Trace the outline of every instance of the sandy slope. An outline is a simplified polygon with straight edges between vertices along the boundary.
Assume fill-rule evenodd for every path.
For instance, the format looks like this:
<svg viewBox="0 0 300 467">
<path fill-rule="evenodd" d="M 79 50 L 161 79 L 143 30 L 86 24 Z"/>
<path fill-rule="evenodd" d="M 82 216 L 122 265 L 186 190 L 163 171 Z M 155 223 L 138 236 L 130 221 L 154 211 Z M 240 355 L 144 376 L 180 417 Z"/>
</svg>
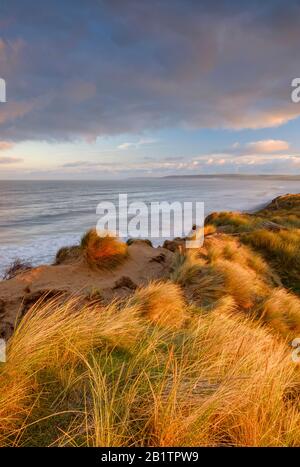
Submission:
<svg viewBox="0 0 300 467">
<path fill-rule="evenodd" d="M 0 337 L 8 338 L 13 330 L 15 321 L 25 314 L 30 306 L 45 294 L 50 297 L 62 293 L 69 295 L 81 294 L 91 300 L 96 296 L 104 302 L 109 302 L 112 298 L 125 296 L 131 293 L 135 288 L 152 280 L 164 277 L 170 272 L 173 255 L 172 251 L 162 248 L 153 248 L 143 243 L 138 242 L 128 247 L 129 258 L 121 265 L 112 271 L 105 270 L 101 271 L 91 269 L 83 259 L 68 264 L 41 266 L 20 274 L 14 278 L 0 282 Z"/>
</svg>

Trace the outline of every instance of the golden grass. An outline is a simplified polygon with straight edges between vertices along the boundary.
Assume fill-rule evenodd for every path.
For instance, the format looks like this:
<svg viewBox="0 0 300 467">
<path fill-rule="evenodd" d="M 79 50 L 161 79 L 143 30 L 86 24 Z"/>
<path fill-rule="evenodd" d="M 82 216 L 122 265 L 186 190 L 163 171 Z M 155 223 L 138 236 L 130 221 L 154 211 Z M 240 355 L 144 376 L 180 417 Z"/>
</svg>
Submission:
<svg viewBox="0 0 300 467">
<path fill-rule="evenodd" d="M 128 254 L 128 249 L 127 245 L 108 233 L 104 233 L 100 236 L 94 228 L 84 235 L 81 241 L 81 248 L 86 259 L 89 265 L 100 269 L 103 268 L 112 268 L 117 266 L 125 260 Z"/>
<path fill-rule="evenodd" d="M 287 195 L 281 196 L 271 202 L 268 206 L 261 210 L 256 214 L 267 218 L 282 225 L 294 227 L 300 227 L 300 194 L 291 194 Z"/>
<path fill-rule="evenodd" d="M 40 301 L 29 310 L 15 331 L 8 345 L 9 364 L 16 368 L 20 365 L 26 373 L 31 365 L 33 369 L 36 363 L 40 365 L 56 365 L 64 361 L 69 362 L 74 353 L 75 357 L 78 349 L 86 354 L 92 349 L 108 341 L 112 344 L 127 348 L 135 341 L 141 329 L 140 308 L 133 304 L 127 306 L 120 312 L 117 301 L 106 307 L 92 306 L 81 306 L 78 297 L 65 302 L 55 299 L 44 302 Z M 22 359 L 23 354 L 27 356 L 26 360 Z"/>
<path fill-rule="evenodd" d="M 270 284 L 273 284 L 273 275 L 267 265 L 260 256 L 256 255 L 243 245 L 240 245 L 238 240 L 225 236 L 206 239 L 203 250 L 189 252 L 184 256 L 178 256 L 174 266 L 174 271 L 172 275 L 172 279 L 186 288 L 190 294 L 191 298 L 195 299 L 198 304 L 203 305 L 208 305 L 223 296 L 230 295 L 242 309 L 249 310 L 259 301 L 268 294 Z"/>
<path fill-rule="evenodd" d="M 284 290 L 279 278 L 260 255 L 241 243 L 239 239 L 224 235 L 219 235 L 206 239 L 202 249 L 189 251 L 184 255 L 177 254 L 174 263 L 174 270 L 171 276 L 172 280 L 184 288 L 187 299 L 201 308 L 208 311 L 217 306 L 221 299 L 233 299 L 236 306 L 236 312 L 246 312 L 250 315 L 260 319 L 283 337 L 296 337 L 299 332 L 300 312 L 299 313 L 300 300 L 297 296 Z"/>
<path fill-rule="evenodd" d="M 165 326 L 171 328 L 180 328 L 184 323 L 186 316 L 185 309 L 186 307 L 185 302 L 181 288 L 177 285 L 169 281 L 161 282 L 163 281 L 150 282 L 147 286 L 138 289 L 135 293 L 130 302 L 134 303 L 141 307 L 142 315 L 152 322 L 160 326 Z"/>
<path fill-rule="evenodd" d="M 299 298 L 282 288 L 274 289 L 267 299 L 258 310 L 258 314 L 261 320 L 266 323 L 282 335 L 291 339 L 300 334 L 300 302 Z"/>
<path fill-rule="evenodd" d="M 0 446 L 7 446 L 12 442 L 11 435 L 27 416 L 32 402 L 32 394 L 34 387 L 34 381 L 27 375 L 20 373 L 9 366 L 9 368 L 4 368 L 3 365 L 0 369 Z"/>
<path fill-rule="evenodd" d="M 264 230 L 259 230 L 254 233 L 248 235 L 244 237 L 246 242 L 247 241 L 253 246 L 275 256 L 279 257 L 283 263 L 289 263 L 292 261 L 300 261 L 300 244 L 300 233 L 298 229 L 292 229 L 287 231 L 273 232 L 268 231 Z"/>
<path fill-rule="evenodd" d="M 234 264 L 238 264 L 243 267 L 253 270 L 257 274 L 263 277 L 263 279 L 272 284 L 274 283 L 278 284 L 278 279 L 270 267 L 261 255 L 245 245 L 241 244 L 240 240 L 231 236 L 223 235 L 216 238 L 208 239 L 205 243 L 206 254 L 208 261 L 212 262 L 215 260 L 226 260 L 230 261 Z"/>
<path fill-rule="evenodd" d="M 124 349 L 130 347 L 140 334 L 142 328 L 139 308 L 133 305 L 125 307 L 122 312 L 116 303 L 104 308 L 81 306 L 76 298 L 63 303 L 57 300 L 52 300 L 45 302 L 40 301 L 32 307 L 19 324 L 7 346 L 7 361 L 1 373 L 0 385 L 1 389 L 0 404 L 0 439 L 11 430 L 13 435 L 12 425 L 17 430 L 17 422 L 21 413 L 30 411 L 28 404 L 36 390 L 39 373 L 45 369 L 59 374 L 62 368 L 67 366 L 73 368 L 78 365 L 78 355 L 88 355 L 93 349 L 108 345 L 113 348 L 118 347 Z"/>
<path fill-rule="evenodd" d="M 226 227 L 226 233 L 247 232 L 252 231 L 255 227 L 260 221 L 260 219 L 250 215 L 239 212 L 216 212 L 211 214 L 210 214 L 206 220 L 206 226 L 213 226 L 218 229 L 220 227 Z"/>
<path fill-rule="evenodd" d="M 171 275 L 171 279 L 185 289 L 187 297 L 198 305 L 208 305 L 212 302 L 220 298 L 224 295 L 224 279 L 223 275 L 215 271 L 204 259 L 200 257 L 197 251 L 193 250 L 188 250 L 185 255 L 177 254 L 174 261 L 173 272 Z"/>
<path fill-rule="evenodd" d="M 182 286 L 187 285 L 194 283 L 195 279 L 201 272 L 203 267 L 207 262 L 201 258 L 198 253 L 195 249 L 191 249 L 184 254 L 177 252 L 174 259 L 173 264 L 173 271 L 171 275 L 171 279 Z"/>
<path fill-rule="evenodd" d="M 269 292 L 268 288 L 265 283 L 261 280 L 253 270 L 237 263 L 232 264 L 232 262 L 225 260 L 217 260 L 214 264 L 214 270 L 223 275 L 225 284 L 225 292 L 233 297 L 238 305 L 243 309 L 249 310 Z"/>
<path fill-rule="evenodd" d="M 40 300 L 23 317 L 8 343 L 7 362 L 0 367 L 0 446 L 300 446 L 300 392 L 299 365 L 292 362 L 289 342 L 300 334 L 300 298 L 282 287 L 286 280 L 296 289 L 299 282 L 299 230 L 293 227 L 277 232 L 262 230 L 259 226 L 262 218 L 280 216 L 292 200 L 284 197 L 278 205 L 260 213 L 258 217 L 236 213 L 214 214 L 205 229 L 205 242 L 201 249 L 175 253 L 171 280 L 154 281 L 139 288 L 128 298 L 106 306 L 94 303 L 87 306 L 80 298 Z M 115 267 L 126 258 L 128 246 L 111 237 L 98 237 L 94 230 L 83 237 L 80 249 L 89 264 L 98 268 Z M 227 225 L 237 236 L 221 234 L 216 229 Z"/>
<path fill-rule="evenodd" d="M 210 235 L 215 234 L 217 230 L 215 226 L 210 224 L 204 226 L 204 232 L 203 230 L 204 236 L 204 237 Z"/>
<path fill-rule="evenodd" d="M 227 212 L 213 213 L 207 217 L 206 222 L 207 227 L 212 226 L 217 227 L 217 232 L 221 232 L 238 236 L 242 242 L 261 254 L 280 278 L 284 286 L 290 288 L 296 293 L 300 294 L 300 283 L 299 279 L 300 273 L 300 194 L 294 195 L 285 195 L 277 198 L 271 202 L 268 206 L 254 214 L 249 214 L 237 212 Z M 212 250 L 211 255 L 217 255 L 216 251 Z M 278 281 L 276 285 L 281 285 Z"/>
<path fill-rule="evenodd" d="M 167 283 L 151 283 L 146 289 L 139 289 L 132 299 L 101 308 L 82 306 L 76 299 L 63 303 L 56 300 L 35 305 L 22 320 L 9 343 L 7 363 L 0 374 L 0 445 L 113 446 L 300 446 L 300 420 L 298 388 L 299 376 L 296 365 L 292 363 L 288 347 L 256 322 L 237 313 L 238 304 L 229 295 L 217 301 L 209 313 L 187 308 L 178 285 Z M 270 303 L 264 303 L 265 313 L 270 313 Z M 292 313 L 294 304 L 285 296 Z M 38 433 L 35 429 L 39 424 L 43 427 Z M 175 319 L 176 312 L 181 318 Z"/>
<path fill-rule="evenodd" d="M 291 228 L 289 230 L 277 232 L 272 232 L 264 230 L 259 230 L 242 236 L 241 240 L 245 243 L 249 245 L 255 250 L 261 253 L 269 262 L 280 277 L 284 285 L 292 289 L 296 292 L 300 293 L 300 283 L 299 279 L 300 275 L 300 229 Z"/>
<path fill-rule="evenodd" d="M 283 344 L 279 344 L 258 328 L 242 318 L 218 312 L 203 316 L 192 322 L 190 335 L 181 350 L 183 357 L 178 363 L 173 361 L 172 376 L 164 380 L 163 392 L 155 397 L 155 411 L 153 417 L 155 445 L 167 445 L 191 446 L 195 445 L 274 446 L 299 443 L 299 432 L 297 426 L 299 415 L 295 409 L 285 407 L 283 397 L 293 383 L 293 369 Z"/>
</svg>

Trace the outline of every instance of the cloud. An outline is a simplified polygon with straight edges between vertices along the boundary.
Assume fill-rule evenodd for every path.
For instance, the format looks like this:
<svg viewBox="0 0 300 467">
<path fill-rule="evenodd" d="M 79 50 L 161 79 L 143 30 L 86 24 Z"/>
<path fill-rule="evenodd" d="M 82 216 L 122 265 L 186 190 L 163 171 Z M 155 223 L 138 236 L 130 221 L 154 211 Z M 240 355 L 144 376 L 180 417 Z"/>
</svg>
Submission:
<svg viewBox="0 0 300 467">
<path fill-rule="evenodd" d="M 285 151 L 289 149 L 289 144 L 287 141 L 279 140 L 275 140 L 269 139 L 271 140 L 264 140 L 253 142 L 247 143 L 246 145 L 246 149 L 249 150 L 254 153 L 274 153 L 282 151 Z"/>
<path fill-rule="evenodd" d="M 111 168 L 111 169 L 117 166 L 122 170 L 123 166 L 115 162 L 106 162 L 90 161 L 84 160 L 86 161 L 77 161 L 66 163 L 61 165 L 62 168 L 73 169 L 85 169 L 90 170 L 88 169 L 107 168 Z"/>
<path fill-rule="evenodd" d="M 88 179 L 93 180 L 98 179 L 117 179 L 129 177 L 159 177 L 167 175 L 202 174 L 227 174 L 231 173 L 250 174 L 289 174 L 293 175 L 299 171 L 300 163 L 300 153 L 288 154 L 249 154 L 242 157 L 237 156 L 231 153 L 227 153 L 217 154 L 203 154 L 194 159 L 171 157 L 166 160 L 138 160 L 134 162 L 128 162 L 124 165 L 117 162 L 102 162 L 87 160 L 71 162 L 55 167 L 36 170 L 32 169 L 25 171 L 14 166 L 13 172 L 11 171 L 13 178 L 20 177 L 32 179 Z M 6 178 L 9 173 L 8 167 L 4 169 Z"/>
<path fill-rule="evenodd" d="M 244 153 L 237 155 L 233 152 L 229 153 L 217 153 L 198 156 L 196 160 L 198 163 L 197 168 L 204 173 L 251 173 L 255 174 L 262 173 L 273 174 L 271 173 L 284 174 L 295 174 L 295 170 L 299 170 L 300 160 L 300 153 L 294 153 L 290 154 L 286 153 Z"/>
<path fill-rule="evenodd" d="M 80 161 L 65 164 L 60 167 L 68 171 L 72 170 L 94 174 L 102 171 L 118 173 L 127 173 L 131 175 L 138 175 L 141 173 L 145 173 L 150 170 L 154 174 L 160 175 L 160 173 L 168 172 L 173 173 L 188 173 L 197 170 L 207 173 L 214 173 L 215 171 L 224 170 L 224 172 L 240 170 L 242 172 L 247 171 L 250 166 L 255 170 L 259 171 L 260 167 L 268 166 L 271 167 L 272 162 L 276 166 L 282 166 L 283 172 L 288 171 L 300 164 L 300 154 L 243 154 L 242 157 L 232 153 L 217 153 L 213 154 L 205 154 L 201 155 L 196 158 L 172 157 L 167 157 L 161 160 L 157 160 L 146 158 L 132 162 L 128 162 L 124 165 L 114 162 Z"/>
<path fill-rule="evenodd" d="M 6 165 L 17 164 L 24 161 L 22 160 L 24 159 L 13 157 L 0 157 L 0 164 L 2 165 Z"/>
<path fill-rule="evenodd" d="M 134 143 L 129 142 L 125 142 L 119 145 L 118 146 L 117 148 L 122 150 L 126 150 L 132 147 L 136 147 L 136 144 Z"/>
<path fill-rule="evenodd" d="M 13 143 L 5 141 L 0 141 L 0 151 L 8 150 L 10 149 L 14 146 Z"/>
<path fill-rule="evenodd" d="M 157 142 L 157 140 L 153 139 L 142 139 L 136 142 L 125 142 L 117 146 L 119 147 L 116 148 L 123 150 L 127 150 L 131 148 L 137 149 L 138 148 L 141 146 L 146 145 L 153 144 Z"/>
<path fill-rule="evenodd" d="M 62 165 L 61 167 L 66 168 L 75 168 L 88 167 L 92 167 L 100 165 L 100 163 L 91 161 L 73 161 L 75 162 L 71 162 L 63 164 Z"/>
<path fill-rule="evenodd" d="M 245 7 L 244 1 L 218 2 L 218 9 L 212 1 L 174 0 L 155 0 L 151 2 L 134 0 L 103 0 L 86 4 L 80 0 L 56 0 L 44 3 L 34 0 L 3 0 L 1 6 L 0 63 L 1 77 L 5 78 L 7 85 L 7 103 L 0 106 L 0 130 L 2 138 L 15 141 L 34 140 L 71 141 L 83 138 L 88 140 L 107 135 L 136 134 L 143 131 L 174 127 L 197 128 L 258 128 L 279 126 L 300 116 L 300 106 L 292 103 L 290 97 L 292 79 L 298 76 L 300 59 L 299 36 L 300 3 L 295 0 L 286 5 L 285 1 L 252 2 Z M 123 149 L 134 148 L 130 142 L 123 142 Z"/>
</svg>

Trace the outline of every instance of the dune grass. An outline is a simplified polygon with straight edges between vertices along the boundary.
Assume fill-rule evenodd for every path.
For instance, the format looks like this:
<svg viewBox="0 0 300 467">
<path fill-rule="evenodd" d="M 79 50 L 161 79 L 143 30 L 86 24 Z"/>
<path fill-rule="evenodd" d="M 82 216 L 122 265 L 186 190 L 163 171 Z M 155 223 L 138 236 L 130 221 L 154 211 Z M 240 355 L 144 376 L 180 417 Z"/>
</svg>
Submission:
<svg viewBox="0 0 300 467">
<path fill-rule="evenodd" d="M 223 296 L 231 295 L 242 309 L 248 309 L 254 306 L 254 304 L 267 294 L 270 286 L 273 282 L 273 276 L 267 265 L 260 256 L 255 254 L 239 243 L 236 239 L 225 236 L 220 237 L 212 238 L 205 241 L 204 246 L 200 251 L 191 250 L 185 255 L 179 255 L 175 261 L 172 277 L 173 280 L 186 288 L 199 305 L 209 305 Z"/>
<path fill-rule="evenodd" d="M 54 264 L 57 265 L 62 264 L 68 262 L 74 262 L 74 260 L 76 260 L 80 258 L 81 254 L 81 250 L 79 246 L 77 245 L 67 247 L 63 247 L 59 249 L 56 255 Z"/>
<path fill-rule="evenodd" d="M 130 347 L 137 338 L 142 330 L 140 311 L 137 306 L 129 305 L 121 311 L 116 302 L 105 308 L 81 306 L 78 298 L 63 302 L 54 299 L 46 302 L 40 301 L 29 310 L 16 329 L 8 344 L 7 351 L 7 363 L 3 365 L 0 381 L 1 392 L 0 407 L 0 423 L 1 429 L 0 439 L 5 436 L 15 436 L 18 432 L 18 416 L 24 412 L 29 416 L 36 401 L 43 392 L 43 388 L 38 389 L 40 380 L 44 373 L 51 374 L 58 381 L 66 370 L 71 372 L 67 379 L 72 380 L 72 374 L 75 378 L 80 358 L 89 355 L 92 350 L 102 347 L 118 347 L 124 350 Z M 71 380 L 67 386 L 73 385 Z"/>
<path fill-rule="evenodd" d="M 290 288 L 295 292 L 300 293 L 300 229 L 290 229 L 286 231 L 276 232 L 271 232 L 264 230 L 260 230 L 244 235 L 241 239 L 245 244 L 249 245 L 255 250 L 261 253 L 270 263 L 279 276 L 286 287 Z"/>
<path fill-rule="evenodd" d="M 235 312 L 233 299 L 220 300 L 209 313 L 189 307 L 182 301 L 184 320 L 174 328 L 164 321 L 156 323 L 144 312 L 145 301 L 149 307 L 155 291 L 163 298 L 159 284 L 152 284 L 145 291 L 136 291 L 135 301 L 117 302 L 105 308 L 81 306 L 75 299 L 64 303 L 53 301 L 36 305 L 22 320 L 8 346 L 8 361 L 0 374 L 0 446 L 195 446 L 294 446 L 300 444 L 300 414 L 297 408 L 298 400 L 295 396 L 299 377 L 287 346 L 257 323 Z M 179 290 L 168 284 L 163 303 L 171 310 Z M 152 305 L 156 307 L 157 294 Z"/>
<path fill-rule="evenodd" d="M 300 228 L 300 194 L 290 194 L 281 196 L 272 201 L 269 205 L 259 211 L 258 211 L 257 215 L 264 217 L 287 227 Z"/>
<path fill-rule="evenodd" d="M 286 338 L 296 337 L 300 330 L 299 326 L 300 320 L 300 299 L 292 293 L 288 293 L 283 287 L 279 277 L 261 256 L 242 243 L 239 238 L 221 235 L 205 239 L 203 249 L 187 251 L 184 255 L 178 253 L 175 258 L 171 279 L 182 287 L 188 300 L 205 311 L 211 310 L 223 299 L 233 299 L 236 306 L 236 312 L 245 313 L 269 326 L 271 330 Z"/>
<path fill-rule="evenodd" d="M 283 336 L 291 340 L 300 334 L 300 302 L 299 298 L 282 288 L 278 288 L 273 290 L 264 302 L 260 305 L 256 311 L 259 318 Z"/>
<path fill-rule="evenodd" d="M 270 257 L 274 256 L 274 259 L 278 259 L 283 265 L 289 265 L 292 263 L 300 262 L 300 231 L 297 229 L 292 229 L 287 231 L 283 231 L 276 233 L 264 230 L 259 230 L 243 237 L 243 240 L 252 246 L 262 251 Z"/>
<path fill-rule="evenodd" d="M 182 290 L 179 286 L 169 281 L 162 282 L 157 281 L 153 281 L 146 286 L 139 288 L 132 297 L 131 302 L 141 307 L 143 316 L 153 323 L 171 328 L 180 328 L 184 323 L 186 316 L 185 309 L 186 307 Z"/>
<path fill-rule="evenodd" d="M 101 235 L 99 235 L 95 229 L 91 229 L 82 237 L 80 246 L 87 263 L 92 267 L 100 269 L 114 268 L 122 263 L 126 258 L 128 254 L 128 247 L 126 243 L 122 242 L 115 237 L 106 232 Z"/>
<path fill-rule="evenodd" d="M 275 199 L 267 206 L 256 213 L 250 214 L 235 212 L 228 212 L 212 213 L 206 220 L 206 226 L 212 225 L 217 228 L 217 231 L 235 235 L 246 245 L 251 246 L 252 250 L 260 253 L 280 278 L 284 286 L 299 294 L 300 288 L 300 194 L 293 195 L 285 195 Z"/>
<path fill-rule="evenodd" d="M 88 304 L 84 298 L 41 298 L 21 319 L 7 345 L 7 363 L 0 365 L 0 446 L 244 446 L 300 446 L 300 366 L 292 361 L 290 341 L 300 334 L 300 297 L 293 293 L 299 285 L 299 229 L 289 216 L 294 215 L 298 218 L 298 198 L 283 197 L 255 216 L 236 213 L 213 215 L 205 229 L 205 243 L 200 249 L 180 250 L 174 254 L 174 263 L 169 279 L 154 281 L 139 287 L 127 298 L 104 305 L 98 299 Z M 78 250 L 92 268 L 114 268 L 127 258 L 127 245 L 110 236 L 100 237 L 91 230 L 83 238 Z M 261 228 L 264 218 L 274 220 L 277 215 L 277 224 L 286 226 L 276 231 Z M 68 259 L 69 250 L 59 255 L 62 262 Z M 296 211 L 287 213 L 290 202 L 296 204 Z"/>
</svg>

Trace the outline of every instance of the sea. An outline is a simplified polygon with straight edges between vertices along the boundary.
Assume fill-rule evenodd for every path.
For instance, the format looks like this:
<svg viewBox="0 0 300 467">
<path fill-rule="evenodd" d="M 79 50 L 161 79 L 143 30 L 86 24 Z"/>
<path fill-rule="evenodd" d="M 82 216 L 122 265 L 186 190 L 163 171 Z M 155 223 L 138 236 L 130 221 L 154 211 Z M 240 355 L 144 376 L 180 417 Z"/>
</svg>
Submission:
<svg viewBox="0 0 300 467">
<path fill-rule="evenodd" d="M 214 211 L 252 211 L 261 207 L 277 196 L 288 193 L 300 193 L 300 178 L 260 176 L 242 177 L 201 176 L 203 177 L 145 178 L 121 180 L 73 181 L 0 181 L 0 276 L 14 260 L 18 259 L 35 265 L 52 263 L 59 248 L 65 246 L 76 244 L 88 229 L 96 226 L 99 216 L 96 212 L 97 205 L 101 202 L 106 201 L 117 203 L 119 194 L 127 194 L 129 203 L 142 201 L 148 205 L 152 202 L 203 202 L 205 207 L 205 216 Z M 155 238 L 154 244 L 159 244 L 160 240 Z"/>
</svg>

